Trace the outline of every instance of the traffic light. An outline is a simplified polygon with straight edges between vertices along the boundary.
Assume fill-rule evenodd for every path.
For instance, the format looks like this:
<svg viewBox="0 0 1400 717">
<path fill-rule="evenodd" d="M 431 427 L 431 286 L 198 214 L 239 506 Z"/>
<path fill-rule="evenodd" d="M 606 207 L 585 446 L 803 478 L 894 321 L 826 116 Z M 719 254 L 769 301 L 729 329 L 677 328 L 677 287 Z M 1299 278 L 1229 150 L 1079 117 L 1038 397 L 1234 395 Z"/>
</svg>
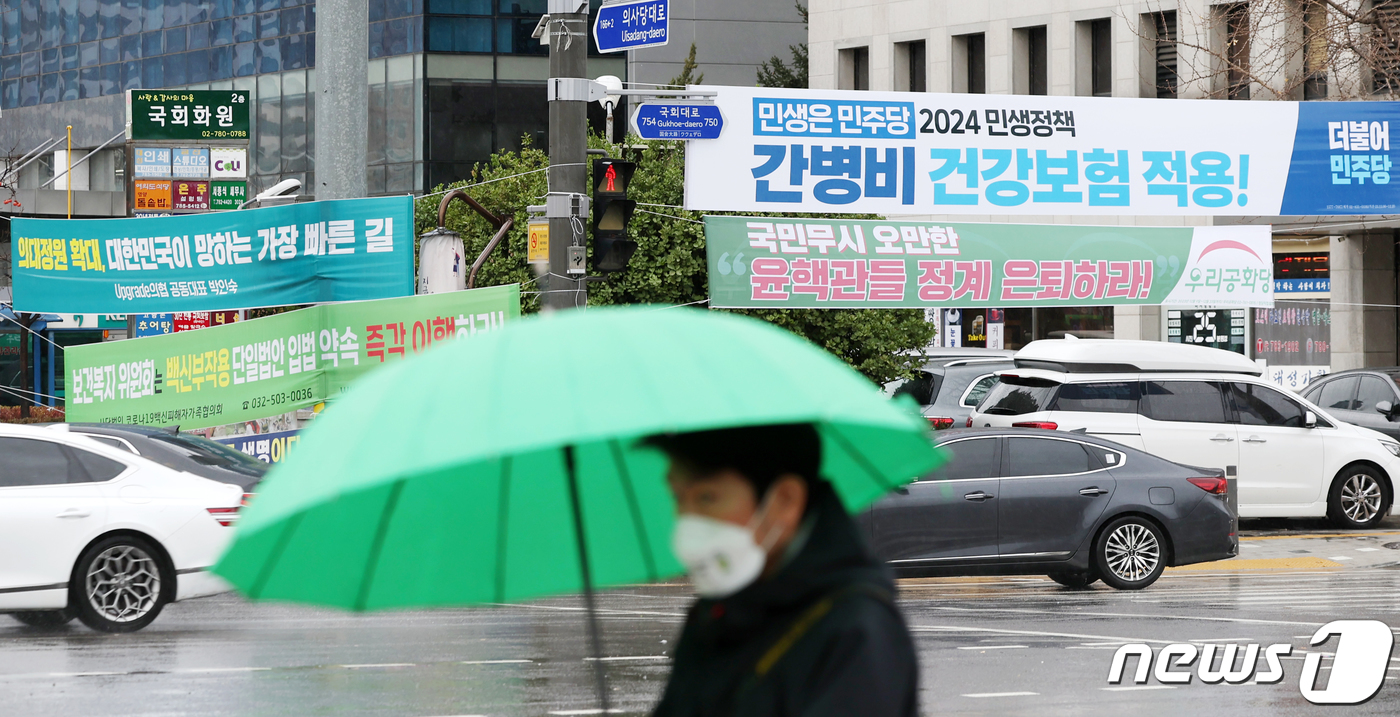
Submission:
<svg viewBox="0 0 1400 717">
<path fill-rule="evenodd" d="M 608 158 L 593 160 L 593 181 L 594 189 L 592 201 L 593 260 L 595 268 L 601 272 L 614 272 L 625 269 L 637 247 L 637 243 L 628 238 L 627 227 L 637 203 L 626 198 L 628 185 L 636 169 L 635 163 Z"/>
</svg>

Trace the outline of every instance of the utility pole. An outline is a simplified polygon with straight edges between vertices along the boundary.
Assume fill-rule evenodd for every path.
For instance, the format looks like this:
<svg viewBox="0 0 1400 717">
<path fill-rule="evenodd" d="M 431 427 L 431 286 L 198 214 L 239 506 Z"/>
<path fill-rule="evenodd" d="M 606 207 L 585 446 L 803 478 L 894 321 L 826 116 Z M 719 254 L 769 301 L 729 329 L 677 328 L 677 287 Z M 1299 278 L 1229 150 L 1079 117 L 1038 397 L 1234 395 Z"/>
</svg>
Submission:
<svg viewBox="0 0 1400 717">
<path fill-rule="evenodd" d="M 546 204 L 549 223 L 549 272 L 544 281 L 544 307 L 549 310 L 583 307 L 587 304 L 586 283 L 583 271 L 586 267 L 586 220 L 589 215 L 586 195 L 587 105 L 590 93 L 587 74 L 588 30 L 588 0 L 549 0 L 549 134 L 550 167 L 548 171 L 549 196 Z"/>
<path fill-rule="evenodd" d="M 318 38 L 317 81 L 320 90 L 316 107 L 316 186 L 309 191 L 318 199 L 351 199 L 367 197 L 366 167 L 369 117 L 367 79 L 368 69 L 368 9 L 364 0 L 321 0 L 317 5 Z"/>
</svg>

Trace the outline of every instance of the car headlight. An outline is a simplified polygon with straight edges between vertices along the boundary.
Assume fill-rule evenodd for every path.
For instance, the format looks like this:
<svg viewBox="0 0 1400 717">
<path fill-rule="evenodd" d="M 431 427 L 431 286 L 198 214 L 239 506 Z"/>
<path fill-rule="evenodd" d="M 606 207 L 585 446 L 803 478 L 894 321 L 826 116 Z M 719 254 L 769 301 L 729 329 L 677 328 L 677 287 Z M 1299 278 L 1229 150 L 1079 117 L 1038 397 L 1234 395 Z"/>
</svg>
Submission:
<svg viewBox="0 0 1400 717">
<path fill-rule="evenodd" d="M 1394 456 L 1400 457 L 1400 444 L 1382 441 L 1382 445 Z"/>
</svg>

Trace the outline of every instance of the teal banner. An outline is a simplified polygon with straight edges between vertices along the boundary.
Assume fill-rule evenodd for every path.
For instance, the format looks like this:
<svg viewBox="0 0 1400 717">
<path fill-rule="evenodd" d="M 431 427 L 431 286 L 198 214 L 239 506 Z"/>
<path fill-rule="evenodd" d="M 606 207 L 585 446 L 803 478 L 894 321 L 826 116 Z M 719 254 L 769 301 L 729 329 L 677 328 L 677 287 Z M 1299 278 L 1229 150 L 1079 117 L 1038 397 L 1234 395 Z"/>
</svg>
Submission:
<svg viewBox="0 0 1400 717">
<path fill-rule="evenodd" d="M 16 310 L 47 313 L 162 313 L 223 310 L 400 297 L 414 294 L 414 228 L 411 196 L 300 203 L 260 209 L 196 215 L 119 219 L 73 220 L 14 219 L 12 223 L 13 255 L 13 299 Z"/>
</svg>

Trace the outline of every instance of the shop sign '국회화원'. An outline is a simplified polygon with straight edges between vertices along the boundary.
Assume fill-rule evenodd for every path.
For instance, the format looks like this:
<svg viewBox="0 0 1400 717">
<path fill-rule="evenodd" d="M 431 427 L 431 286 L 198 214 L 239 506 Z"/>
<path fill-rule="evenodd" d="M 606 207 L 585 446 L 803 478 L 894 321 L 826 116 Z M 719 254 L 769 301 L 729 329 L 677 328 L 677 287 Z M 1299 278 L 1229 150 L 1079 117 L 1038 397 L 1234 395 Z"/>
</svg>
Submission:
<svg viewBox="0 0 1400 717">
<path fill-rule="evenodd" d="M 1391 121 L 1400 122 L 1400 102 L 1165 102 L 1153 99 L 953 94 L 719 87 L 715 103 L 727 121 L 722 137 L 688 145 L 685 205 L 690 210 L 904 214 L 1208 216 L 1345 215 L 1394 214 L 1400 211 L 1400 194 L 1392 185 Z"/>
<path fill-rule="evenodd" d="M 878 221 L 705 216 L 710 306 L 728 308 L 863 308 L 1094 305 L 1130 304 L 1229 307 L 1273 306 L 1271 242 L 1269 226 L 1165 227 L 1038 225 Z"/>
<path fill-rule="evenodd" d="M 414 290 L 413 198 L 405 196 L 301 203 L 235 212 L 150 218 L 73 220 L 15 218 L 12 223 L 14 305 L 17 310 L 52 313 L 156 313 L 237 309 L 337 301 L 364 300 L 411 295 Z M 209 208 L 209 182 L 176 180 L 172 183 L 185 191 L 174 201 Z M 172 182 L 166 181 L 163 188 L 169 203 Z"/>
<path fill-rule="evenodd" d="M 340 394 L 353 381 L 378 366 L 422 352 L 437 344 L 496 330 L 519 317 L 519 285 L 370 301 L 329 304 L 252 320 L 146 338 L 67 347 L 65 354 L 67 421 L 102 422 L 202 428 L 262 418 L 313 405 Z"/>
</svg>

